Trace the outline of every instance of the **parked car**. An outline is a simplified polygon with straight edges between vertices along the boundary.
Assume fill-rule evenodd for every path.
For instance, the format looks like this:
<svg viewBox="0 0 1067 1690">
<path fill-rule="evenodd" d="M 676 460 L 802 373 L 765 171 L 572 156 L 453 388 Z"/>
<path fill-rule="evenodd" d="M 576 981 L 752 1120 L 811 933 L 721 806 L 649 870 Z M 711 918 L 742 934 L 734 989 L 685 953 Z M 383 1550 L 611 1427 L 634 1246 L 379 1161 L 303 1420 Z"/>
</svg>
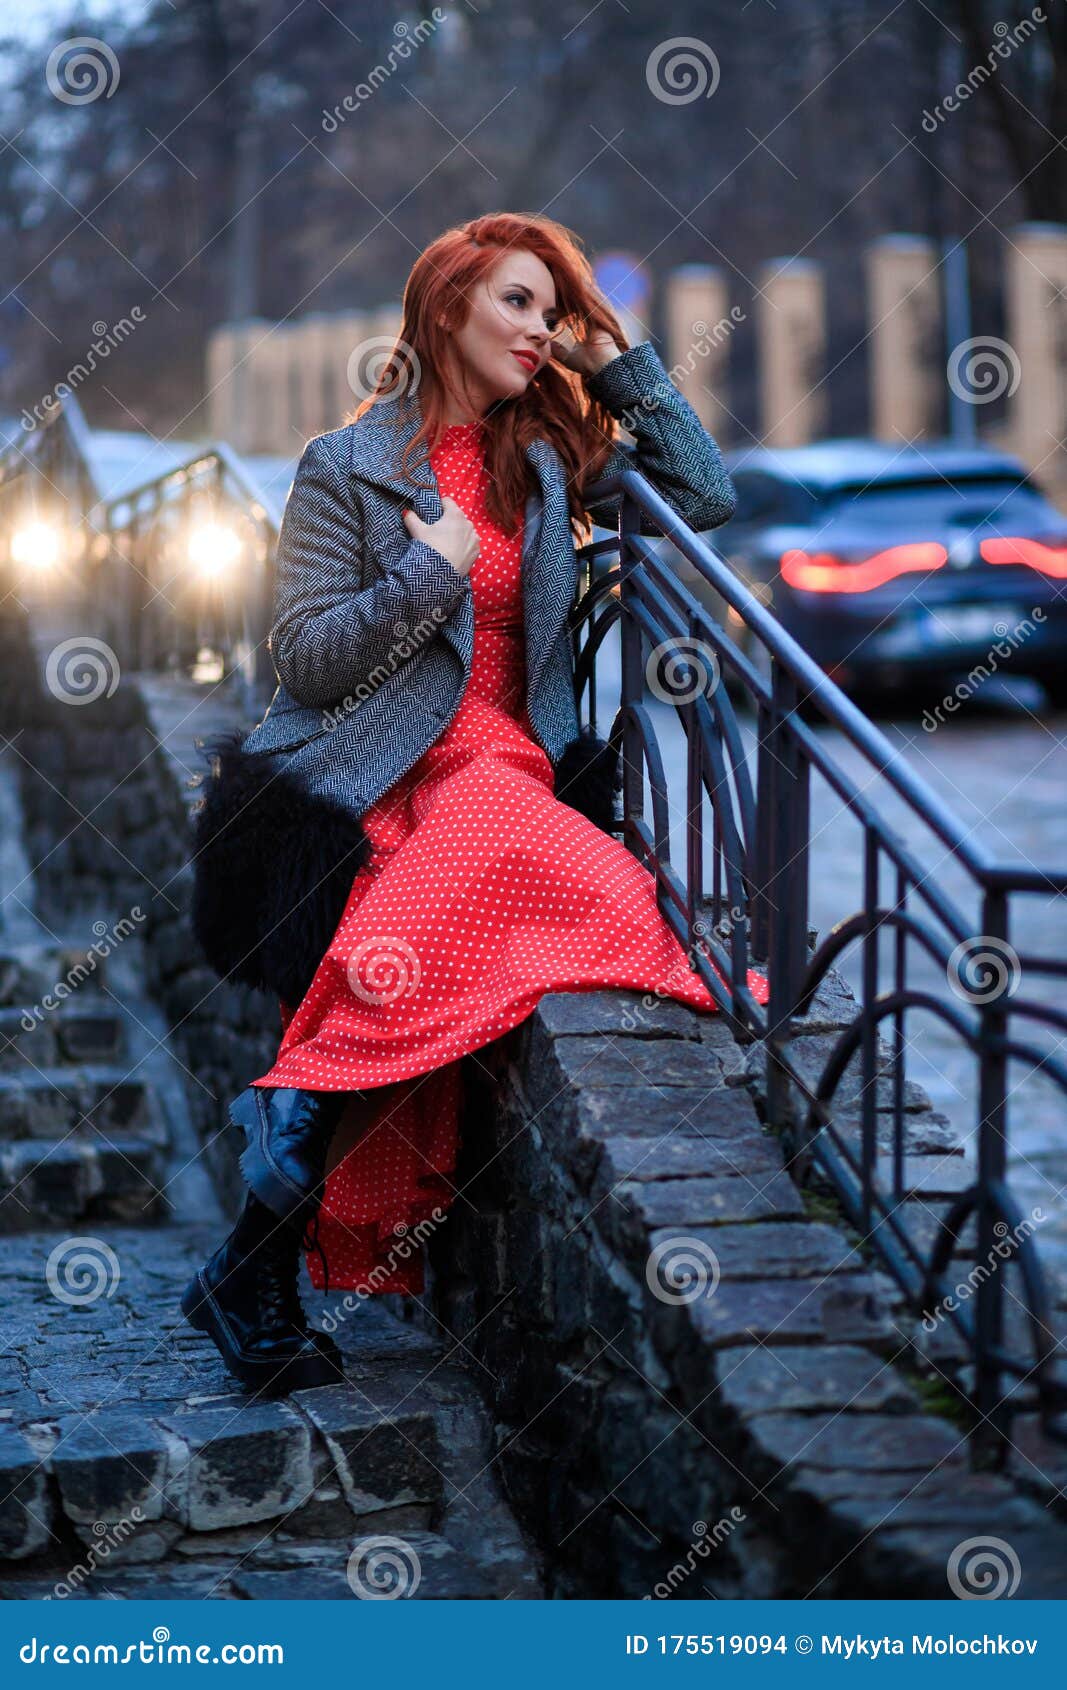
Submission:
<svg viewBox="0 0 1067 1690">
<path fill-rule="evenodd" d="M 789 449 L 747 448 L 726 453 L 738 500 L 735 515 L 708 538 L 775 616 L 842 688 L 859 697 L 923 686 L 947 686 L 983 663 L 994 672 L 1033 676 L 1043 683 L 1056 707 L 1067 705 L 1067 520 L 1010 454 L 940 441 L 898 446 L 858 438 L 833 440 Z M 750 645 L 740 619 L 684 560 L 679 560 L 679 576 L 744 646 Z M 762 647 L 750 651 L 759 666 Z"/>
</svg>

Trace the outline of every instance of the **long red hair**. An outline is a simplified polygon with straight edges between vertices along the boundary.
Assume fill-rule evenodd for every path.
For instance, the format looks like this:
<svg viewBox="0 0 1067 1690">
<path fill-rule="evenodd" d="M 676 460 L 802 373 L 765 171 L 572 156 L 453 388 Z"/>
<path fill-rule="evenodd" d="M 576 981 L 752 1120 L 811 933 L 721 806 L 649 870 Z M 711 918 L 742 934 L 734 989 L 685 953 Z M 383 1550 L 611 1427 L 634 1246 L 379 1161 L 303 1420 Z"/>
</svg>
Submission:
<svg viewBox="0 0 1067 1690">
<path fill-rule="evenodd" d="M 528 250 L 538 257 L 554 277 L 558 315 L 579 341 L 592 331 L 606 330 L 623 350 L 628 343 L 617 319 L 600 294 L 578 236 L 558 222 L 534 213 L 486 214 L 445 230 L 416 260 L 404 289 L 401 327 L 372 392 L 347 420 L 354 420 L 380 400 L 417 388 L 424 421 L 402 456 L 399 472 L 410 476 L 412 455 L 423 461 L 444 419 L 446 395 L 442 382 L 449 329 L 462 327 L 469 313 L 471 290 L 495 266 L 504 250 Z M 578 534 L 589 527 L 581 491 L 597 479 L 619 430 L 611 413 L 588 394 L 583 376 L 552 358 L 520 396 L 492 406 L 486 418 L 485 455 L 489 478 L 487 497 L 488 514 L 507 532 L 513 534 L 534 478 L 523 452 L 534 438 L 546 437 L 557 450 L 565 467 L 572 526 Z"/>
</svg>

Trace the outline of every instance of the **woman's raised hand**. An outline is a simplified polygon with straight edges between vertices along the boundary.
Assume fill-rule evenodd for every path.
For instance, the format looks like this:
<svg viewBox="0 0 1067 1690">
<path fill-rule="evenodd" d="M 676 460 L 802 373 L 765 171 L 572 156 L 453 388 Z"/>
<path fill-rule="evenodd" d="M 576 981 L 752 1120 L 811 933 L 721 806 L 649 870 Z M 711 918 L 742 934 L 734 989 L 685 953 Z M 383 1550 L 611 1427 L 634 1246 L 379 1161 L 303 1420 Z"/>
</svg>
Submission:
<svg viewBox="0 0 1067 1690">
<path fill-rule="evenodd" d="M 479 554 L 480 541 L 476 530 L 459 505 L 448 495 L 442 497 L 443 515 L 432 524 L 424 521 L 412 510 L 404 510 L 403 515 L 404 524 L 412 538 L 422 540 L 443 554 L 461 575 L 467 575 Z"/>
</svg>

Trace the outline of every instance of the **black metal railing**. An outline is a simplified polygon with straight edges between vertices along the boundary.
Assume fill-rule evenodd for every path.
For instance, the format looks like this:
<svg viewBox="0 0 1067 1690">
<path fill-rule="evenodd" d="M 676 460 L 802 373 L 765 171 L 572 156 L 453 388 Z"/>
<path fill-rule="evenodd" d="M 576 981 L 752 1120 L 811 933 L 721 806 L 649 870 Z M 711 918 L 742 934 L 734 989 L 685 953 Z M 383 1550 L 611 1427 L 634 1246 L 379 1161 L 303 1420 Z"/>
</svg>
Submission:
<svg viewBox="0 0 1067 1690">
<path fill-rule="evenodd" d="M 225 443 L 211 443 L 191 457 L 101 505 L 96 519 L 105 535 L 115 614 L 114 643 L 126 662 L 138 669 L 180 668 L 190 671 L 205 648 L 216 656 L 223 672 L 241 678 L 250 710 L 274 677 L 268 647 L 276 546 L 282 516 L 237 455 Z M 212 578 L 209 568 L 195 566 L 191 556 L 198 535 L 210 545 L 232 541 L 235 557 Z"/>
<path fill-rule="evenodd" d="M 765 1041 L 768 1121 L 786 1136 L 798 1176 L 819 1170 L 850 1220 L 923 1320 L 950 1323 L 968 1358 L 950 1377 L 966 1389 L 982 1459 L 1001 1460 L 1012 1410 L 1035 1399 L 1048 1434 L 1067 1439 L 1067 1384 L 1058 1362 L 1062 1352 L 1031 1220 L 1014 1199 L 1008 1177 L 1009 1125 L 1027 1096 L 1008 1076 L 1011 1063 L 1054 1085 L 1063 1144 L 1067 1145 L 1067 1065 L 1062 1056 L 1067 1016 L 1051 997 L 1067 974 L 1067 958 L 1013 950 L 1010 937 L 1020 900 L 1032 894 L 1051 899 L 1067 893 L 1067 871 L 996 862 L 881 732 L 789 635 L 702 536 L 689 529 L 643 476 L 634 470 L 598 484 L 595 498 L 621 495 L 618 535 L 582 548 L 583 571 L 572 623 L 580 712 L 596 727 L 596 656 L 612 624 L 621 618 L 621 701 L 609 735 L 623 755 L 622 840 L 656 876 L 660 907 L 738 1037 Z M 916 1191 L 908 1155 L 907 1017 L 919 1013 L 941 1024 L 973 1069 L 974 1163 L 963 1190 L 942 1192 L 940 1210 Z M 862 897 L 814 948 L 809 938 L 809 886 L 817 849 L 812 820 L 812 778 L 821 778 L 837 807 L 836 827 L 857 827 Z M 837 1016 L 831 1049 L 799 1044 L 815 1010 L 837 964 L 858 947 L 862 964 L 854 1015 Z M 671 808 L 664 752 L 649 691 L 685 733 L 684 870 L 671 861 Z M 749 630 L 744 652 L 709 608 L 679 579 L 678 558 L 730 621 Z M 948 866 L 974 896 L 975 917 L 945 891 Z M 977 1264 L 960 1285 L 962 1233 L 969 1224 Z M 749 990 L 748 969 L 764 971 L 770 986 L 766 1007 Z M 918 951 L 929 976 L 916 982 L 908 973 Z M 650 523 L 671 543 L 666 550 L 640 531 Z M 931 853 L 916 848 L 913 834 L 932 841 Z"/>
</svg>

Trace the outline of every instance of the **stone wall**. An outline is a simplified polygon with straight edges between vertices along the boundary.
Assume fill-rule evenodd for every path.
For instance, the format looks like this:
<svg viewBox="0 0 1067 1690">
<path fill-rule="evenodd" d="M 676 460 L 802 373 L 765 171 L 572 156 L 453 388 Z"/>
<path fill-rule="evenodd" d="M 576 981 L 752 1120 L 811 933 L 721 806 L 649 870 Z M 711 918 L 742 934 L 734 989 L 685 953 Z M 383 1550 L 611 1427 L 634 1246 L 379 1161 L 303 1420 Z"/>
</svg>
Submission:
<svg viewBox="0 0 1067 1690">
<path fill-rule="evenodd" d="M 107 941 L 121 922 L 144 949 L 145 971 L 153 996 L 165 1012 L 176 1052 L 189 1073 L 188 1102 L 216 1187 L 233 1207 L 239 1202 L 240 1177 L 236 1162 L 244 1141 L 226 1119 L 228 1100 L 273 1061 L 281 1031 L 276 1000 L 221 982 L 201 958 L 188 921 L 192 889 L 190 810 L 204 766 L 195 756 L 191 724 L 180 741 L 166 734 L 165 682 L 124 678 L 114 694 L 80 706 L 62 702 L 41 688 L 35 716 L 18 739 L 27 847 L 35 867 L 39 915 L 68 939 Z M 222 694 L 211 725 L 233 724 L 236 708 Z"/>
<path fill-rule="evenodd" d="M 781 1140 L 761 1122 L 763 1051 L 738 1047 L 722 1020 L 639 993 L 548 994 L 525 1024 L 468 1063 L 459 1199 L 431 1245 L 435 1317 L 476 1362 L 497 1416 L 496 1459 L 513 1506 L 543 1545 L 558 1597 L 947 1597 L 946 1566 L 954 1547 L 981 1527 L 1041 1536 L 1048 1561 L 1064 1559 L 1041 1506 L 1018 1498 L 1008 1478 L 973 1470 L 964 1430 L 947 1415 L 924 1412 L 930 1385 L 915 1371 L 909 1322 L 893 1284 L 866 1261 L 824 1193 L 801 1191 L 786 1167 Z M 939 1167 L 952 1153 L 945 1125 L 916 1087 L 909 1094 L 909 1143 Z M 801 1041 L 820 1042 L 849 1010 L 848 988 L 835 979 L 806 1021 Z"/>
</svg>

